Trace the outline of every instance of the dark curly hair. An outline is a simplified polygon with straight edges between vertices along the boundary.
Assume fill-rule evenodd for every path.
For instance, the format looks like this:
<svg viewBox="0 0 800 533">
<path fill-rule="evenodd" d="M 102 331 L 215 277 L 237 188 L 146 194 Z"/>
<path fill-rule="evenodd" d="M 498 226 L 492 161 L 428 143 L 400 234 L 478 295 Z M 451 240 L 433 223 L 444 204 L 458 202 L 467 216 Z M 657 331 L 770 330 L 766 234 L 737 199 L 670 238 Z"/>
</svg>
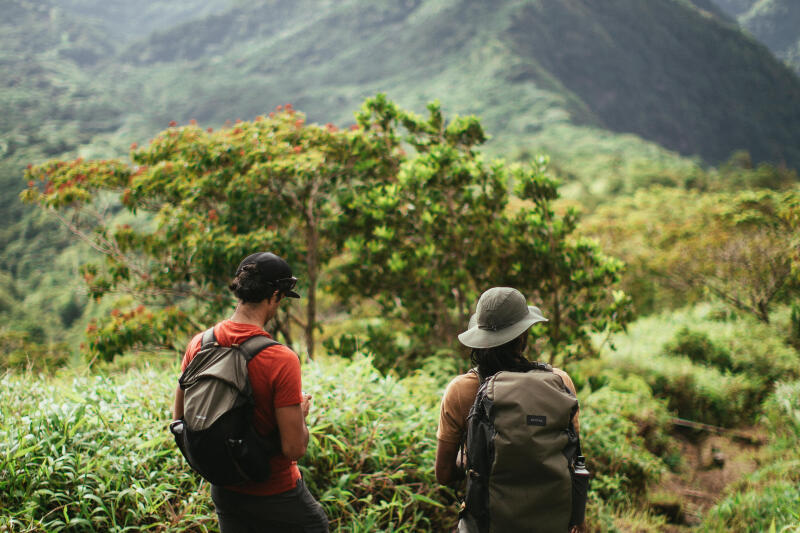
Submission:
<svg viewBox="0 0 800 533">
<path fill-rule="evenodd" d="M 257 303 L 269 298 L 278 290 L 276 286 L 273 282 L 264 280 L 262 275 L 257 270 L 257 266 L 254 262 L 243 266 L 239 272 L 230 284 L 229 288 L 238 299 L 244 303 Z"/>
<path fill-rule="evenodd" d="M 490 348 L 482 349 L 473 349 L 471 353 L 471 362 L 477 368 L 481 378 L 486 379 L 500 371 L 509 371 L 524 372 L 537 367 L 523 355 L 524 351 L 527 346 L 528 329 L 523 334 L 502 345 Z"/>
</svg>

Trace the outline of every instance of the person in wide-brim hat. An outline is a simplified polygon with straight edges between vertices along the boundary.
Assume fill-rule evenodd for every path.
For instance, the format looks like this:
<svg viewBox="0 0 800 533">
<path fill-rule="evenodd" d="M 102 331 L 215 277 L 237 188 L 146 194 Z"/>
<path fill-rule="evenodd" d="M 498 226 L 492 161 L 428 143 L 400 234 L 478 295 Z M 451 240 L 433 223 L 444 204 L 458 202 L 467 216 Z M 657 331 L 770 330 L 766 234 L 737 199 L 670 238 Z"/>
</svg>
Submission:
<svg viewBox="0 0 800 533">
<path fill-rule="evenodd" d="M 525 357 L 529 332 L 533 325 L 549 321 L 538 307 L 529 305 L 520 290 L 509 287 L 494 287 L 481 294 L 467 329 L 457 336 L 460 342 L 471 349 L 470 358 L 474 368 L 452 379 L 445 390 L 440 407 L 435 465 L 436 480 L 442 484 L 450 484 L 463 477 L 464 465 L 459 463 L 459 447 L 465 436 L 468 415 L 477 395 L 481 381 L 501 371 L 525 372 L 538 367 Z M 557 368 L 552 368 L 553 373 L 561 377 L 563 384 L 577 397 L 576 387 L 567 373 Z M 579 433 L 579 409 L 573 417 L 575 431 Z"/>
<path fill-rule="evenodd" d="M 500 346 L 517 338 L 535 324 L 548 321 L 538 307 L 527 305 L 525 298 L 517 289 L 506 287 L 496 287 L 488 290 L 482 294 L 478 301 L 476 311 L 471 317 L 468 330 L 458 335 L 459 342 L 470 348 L 484 349 Z"/>
</svg>

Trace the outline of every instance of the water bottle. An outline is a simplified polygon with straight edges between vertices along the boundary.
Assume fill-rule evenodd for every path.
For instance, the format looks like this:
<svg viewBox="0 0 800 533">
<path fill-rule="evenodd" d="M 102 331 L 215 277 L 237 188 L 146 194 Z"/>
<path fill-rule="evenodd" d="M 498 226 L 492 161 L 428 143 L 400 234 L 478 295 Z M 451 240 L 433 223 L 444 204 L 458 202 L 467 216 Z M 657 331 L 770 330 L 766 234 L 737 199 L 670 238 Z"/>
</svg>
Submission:
<svg viewBox="0 0 800 533">
<path fill-rule="evenodd" d="M 575 526 L 580 525 L 584 522 L 585 516 L 585 510 L 589 485 L 590 473 L 586 466 L 585 457 L 580 455 L 576 457 L 571 474 L 572 482 L 572 510 L 570 522 L 570 526 Z"/>
</svg>

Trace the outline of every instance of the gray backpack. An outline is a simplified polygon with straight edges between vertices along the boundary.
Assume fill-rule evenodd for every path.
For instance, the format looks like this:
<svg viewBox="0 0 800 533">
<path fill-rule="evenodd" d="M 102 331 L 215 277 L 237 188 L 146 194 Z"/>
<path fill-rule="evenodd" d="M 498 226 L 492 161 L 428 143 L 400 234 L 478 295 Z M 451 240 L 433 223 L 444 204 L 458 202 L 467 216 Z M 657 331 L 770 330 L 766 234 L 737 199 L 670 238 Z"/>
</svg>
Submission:
<svg viewBox="0 0 800 533">
<path fill-rule="evenodd" d="M 279 343 L 265 336 L 255 335 L 240 345 L 222 346 L 217 342 L 212 327 L 203 334 L 201 348 L 180 376 L 179 385 L 184 391 L 184 416 L 169 426 L 180 450 L 191 467 L 211 483 L 219 485 L 231 485 L 249 481 L 262 481 L 268 479 L 270 472 L 269 458 L 281 450 L 276 430 L 269 438 L 262 437 L 253 426 L 254 399 L 246 364 L 265 348 Z"/>
<path fill-rule="evenodd" d="M 465 500 L 460 517 L 458 531 L 471 533 L 548 532 L 564 533 L 572 525 L 581 524 L 589 478 L 579 478 L 577 483 L 586 482 L 583 486 L 575 486 L 575 465 L 580 453 L 580 442 L 573 426 L 573 419 L 578 409 L 578 400 L 549 365 L 537 363 L 537 368 L 526 372 L 499 372 L 482 382 L 468 417 L 466 437 L 467 477 Z"/>
</svg>

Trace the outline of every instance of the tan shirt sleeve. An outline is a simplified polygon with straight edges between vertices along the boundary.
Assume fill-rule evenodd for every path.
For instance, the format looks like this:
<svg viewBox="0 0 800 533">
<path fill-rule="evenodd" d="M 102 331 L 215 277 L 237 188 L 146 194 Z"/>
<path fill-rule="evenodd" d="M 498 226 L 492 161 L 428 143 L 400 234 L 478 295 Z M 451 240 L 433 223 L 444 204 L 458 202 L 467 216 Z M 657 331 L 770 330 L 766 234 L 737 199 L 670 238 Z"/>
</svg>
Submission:
<svg viewBox="0 0 800 533">
<path fill-rule="evenodd" d="M 577 393 L 576 388 L 573 382 L 567 373 L 560 369 L 554 367 L 553 372 L 561 378 L 567 388 L 569 388 L 576 397 L 577 399 Z M 580 408 L 579 406 L 574 417 L 574 424 L 575 430 L 580 436 L 580 427 L 579 420 Z"/>
<path fill-rule="evenodd" d="M 479 382 L 477 375 L 473 373 L 468 373 L 456 377 L 449 383 L 444 393 L 440 407 L 439 425 L 437 431 L 437 439 L 441 441 L 456 444 L 460 443 L 461 435 L 466 427 L 466 420 L 477 393 Z"/>
</svg>

